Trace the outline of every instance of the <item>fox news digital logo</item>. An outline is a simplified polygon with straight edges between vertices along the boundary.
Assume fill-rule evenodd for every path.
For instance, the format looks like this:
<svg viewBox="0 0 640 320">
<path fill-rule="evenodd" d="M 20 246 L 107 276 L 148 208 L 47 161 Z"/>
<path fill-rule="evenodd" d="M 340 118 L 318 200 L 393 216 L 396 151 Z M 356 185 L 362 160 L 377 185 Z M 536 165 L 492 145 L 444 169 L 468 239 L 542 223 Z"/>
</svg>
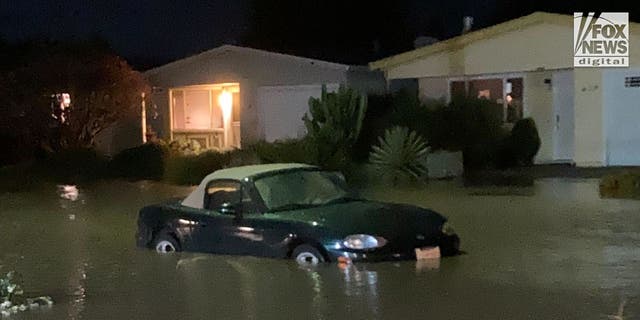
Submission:
<svg viewBox="0 0 640 320">
<path fill-rule="evenodd" d="M 583 13 L 574 13 L 574 67 L 628 67 L 629 53 L 629 32 L 628 13 L 612 12 L 587 12 Z"/>
</svg>

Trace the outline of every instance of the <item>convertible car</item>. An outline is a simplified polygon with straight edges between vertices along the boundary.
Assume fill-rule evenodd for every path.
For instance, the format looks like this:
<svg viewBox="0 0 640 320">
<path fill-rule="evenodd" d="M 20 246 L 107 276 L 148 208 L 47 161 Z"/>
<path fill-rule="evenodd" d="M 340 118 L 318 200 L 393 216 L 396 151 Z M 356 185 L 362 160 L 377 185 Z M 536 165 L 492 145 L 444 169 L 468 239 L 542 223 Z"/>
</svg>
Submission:
<svg viewBox="0 0 640 320">
<path fill-rule="evenodd" d="M 197 188 L 185 199 L 145 207 L 140 210 L 138 220 L 137 245 L 164 253 L 183 251 L 290 258 L 303 265 L 332 261 L 344 262 L 416 259 L 422 250 L 436 250 L 438 255 L 453 255 L 459 252 L 459 238 L 448 224 L 446 218 L 431 210 L 409 205 L 385 203 L 361 199 L 349 193 L 343 176 L 339 173 L 323 171 L 317 167 L 304 164 L 264 164 L 219 170 L 205 177 Z"/>
</svg>

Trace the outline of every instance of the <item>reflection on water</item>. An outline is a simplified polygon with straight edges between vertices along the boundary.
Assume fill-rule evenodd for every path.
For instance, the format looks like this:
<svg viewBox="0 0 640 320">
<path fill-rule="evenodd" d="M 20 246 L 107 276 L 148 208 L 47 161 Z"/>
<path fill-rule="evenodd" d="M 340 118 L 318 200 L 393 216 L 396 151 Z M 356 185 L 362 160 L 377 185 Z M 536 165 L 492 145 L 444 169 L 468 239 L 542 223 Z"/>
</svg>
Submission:
<svg viewBox="0 0 640 320">
<path fill-rule="evenodd" d="M 418 273 L 423 272 L 429 271 L 436 270 L 440 268 L 440 263 L 441 259 L 424 259 L 416 261 L 415 266 L 416 264 L 416 270 Z"/>
<path fill-rule="evenodd" d="M 463 249 L 469 253 L 458 257 L 410 262 L 344 265 L 329 264 L 303 270 L 292 261 L 185 253 L 165 256 L 134 248 L 136 211 L 143 205 L 186 194 L 191 189 L 166 186 L 151 182 L 136 183 L 116 182 L 80 187 L 75 202 L 54 192 L 0 194 L 0 266 L 2 270 L 16 270 L 23 275 L 26 295 L 51 295 L 56 303 L 51 310 L 17 316 L 32 319 L 429 319 L 615 319 L 640 318 L 640 202 L 598 199 L 596 180 L 549 180 L 540 180 L 524 194 L 511 195 L 476 192 L 472 195 L 452 182 L 432 182 L 422 190 L 365 190 L 365 195 L 391 201 L 418 204 L 446 214 L 461 237 Z"/>
<path fill-rule="evenodd" d="M 76 273 L 69 276 L 69 288 L 73 290 L 72 297 L 69 308 L 68 319 L 79 319 L 85 306 L 86 293 L 86 289 L 84 285 L 86 278 L 86 263 L 82 263 L 77 269 Z"/>
</svg>

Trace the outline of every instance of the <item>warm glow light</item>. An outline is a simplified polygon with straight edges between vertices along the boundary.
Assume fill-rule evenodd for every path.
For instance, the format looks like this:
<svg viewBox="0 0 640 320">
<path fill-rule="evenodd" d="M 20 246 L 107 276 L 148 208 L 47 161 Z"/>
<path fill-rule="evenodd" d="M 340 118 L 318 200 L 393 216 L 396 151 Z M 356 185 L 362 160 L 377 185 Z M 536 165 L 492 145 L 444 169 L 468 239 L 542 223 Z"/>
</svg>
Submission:
<svg viewBox="0 0 640 320">
<path fill-rule="evenodd" d="M 233 102 L 232 93 L 226 90 L 223 90 L 221 94 L 220 94 L 218 98 L 218 102 L 222 110 L 224 120 L 225 119 L 230 119 L 231 115 L 232 105 Z"/>
<path fill-rule="evenodd" d="M 65 108 L 70 106 L 71 102 L 70 94 L 66 93 L 62 93 L 58 95 L 58 100 Z"/>
</svg>

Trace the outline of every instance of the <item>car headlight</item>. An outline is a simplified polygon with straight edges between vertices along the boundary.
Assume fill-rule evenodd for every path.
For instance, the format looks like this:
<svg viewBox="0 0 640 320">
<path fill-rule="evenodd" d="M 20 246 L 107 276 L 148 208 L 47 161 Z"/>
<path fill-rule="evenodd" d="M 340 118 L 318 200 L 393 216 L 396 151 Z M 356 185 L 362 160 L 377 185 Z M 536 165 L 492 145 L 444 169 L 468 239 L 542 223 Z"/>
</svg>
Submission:
<svg viewBox="0 0 640 320">
<path fill-rule="evenodd" d="M 448 221 L 444 223 L 443 224 L 441 228 L 442 233 L 447 235 L 451 235 L 455 233 L 455 232 L 453 228 L 449 222 Z"/>
<path fill-rule="evenodd" d="M 363 234 L 356 234 L 354 235 L 350 235 L 346 237 L 343 241 L 344 247 L 351 249 L 367 249 L 378 248 L 384 246 L 387 242 L 387 240 L 381 237 L 377 237 L 369 235 Z"/>
</svg>

